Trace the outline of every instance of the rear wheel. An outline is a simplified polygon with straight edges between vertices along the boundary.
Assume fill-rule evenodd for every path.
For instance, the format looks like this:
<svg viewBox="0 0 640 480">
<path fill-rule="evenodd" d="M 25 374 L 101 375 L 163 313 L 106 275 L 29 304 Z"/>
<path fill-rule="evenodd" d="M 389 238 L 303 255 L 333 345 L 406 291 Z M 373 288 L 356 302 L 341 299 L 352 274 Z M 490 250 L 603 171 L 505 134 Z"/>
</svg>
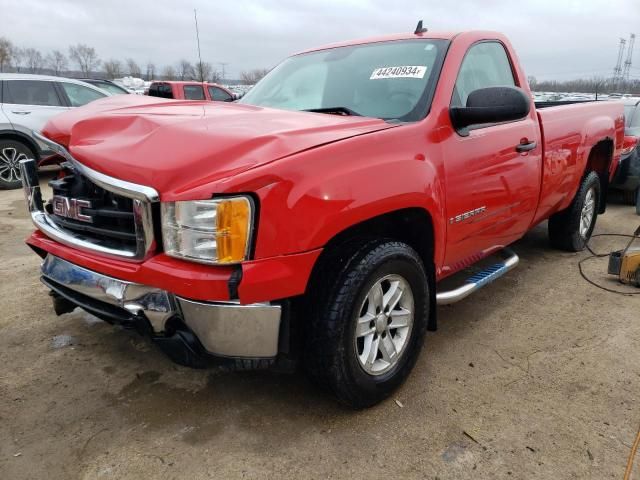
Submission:
<svg viewBox="0 0 640 480">
<path fill-rule="evenodd" d="M 551 246 L 564 250 L 576 252 L 584 249 L 591 236 L 596 223 L 600 198 L 600 180 L 598 174 L 590 171 L 584 178 L 570 206 L 566 209 L 553 215 L 549 220 L 548 227 Z"/>
<path fill-rule="evenodd" d="M 318 274 L 310 295 L 314 295 L 310 306 L 311 322 L 307 334 L 305 353 L 306 369 L 312 378 L 331 392 L 343 403 L 355 408 L 363 408 L 376 404 L 393 392 L 409 374 L 420 352 L 428 320 L 429 285 L 422 261 L 412 248 L 401 242 L 386 240 L 373 240 L 347 249 L 325 262 L 327 268 Z"/>
<path fill-rule="evenodd" d="M 35 158 L 35 153 L 27 146 L 21 142 L 9 139 L 0 139 L 0 189 L 18 189 L 21 185 L 21 176 L 19 162 L 30 158 Z"/>
</svg>

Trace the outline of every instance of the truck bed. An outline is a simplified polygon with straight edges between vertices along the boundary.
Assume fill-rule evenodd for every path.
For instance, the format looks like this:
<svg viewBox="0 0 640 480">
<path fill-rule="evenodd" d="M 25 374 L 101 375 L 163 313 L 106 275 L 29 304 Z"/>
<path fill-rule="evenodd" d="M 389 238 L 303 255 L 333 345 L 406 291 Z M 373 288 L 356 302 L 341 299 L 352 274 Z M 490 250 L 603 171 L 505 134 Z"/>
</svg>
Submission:
<svg viewBox="0 0 640 480">
<path fill-rule="evenodd" d="M 624 131 L 624 122 L 619 103 L 612 101 L 565 101 L 563 102 L 540 102 L 543 106 L 537 111 L 541 132 L 541 137 L 544 154 L 540 202 L 534 223 L 544 220 L 557 211 L 567 207 L 575 194 L 575 190 L 584 171 L 584 166 L 594 144 L 603 139 L 613 140 L 615 144 L 619 144 Z M 613 164 L 618 160 L 614 157 Z"/>
<path fill-rule="evenodd" d="M 563 100 L 559 101 L 548 101 L 534 102 L 536 109 L 541 109 L 569 105 L 587 103 L 591 103 L 598 102 L 601 100 Z"/>
</svg>

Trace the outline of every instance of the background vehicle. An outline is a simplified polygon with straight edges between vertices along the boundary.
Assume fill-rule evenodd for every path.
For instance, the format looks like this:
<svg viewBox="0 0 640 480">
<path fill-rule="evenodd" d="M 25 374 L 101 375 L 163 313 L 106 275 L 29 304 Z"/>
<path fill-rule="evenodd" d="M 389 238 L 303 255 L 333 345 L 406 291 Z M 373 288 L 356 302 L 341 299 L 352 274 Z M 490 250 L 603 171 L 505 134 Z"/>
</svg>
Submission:
<svg viewBox="0 0 640 480">
<path fill-rule="evenodd" d="M 606 204 L 604 198 L 624 140 L 623 106 L 617 102 L 548 103 L 534 105 L 526 77 L 507 38 L 495 32 L 417 32 L 351 42 L 295 54 L 267 74 L 240 102 L 214 105 L 204 102 L 160 102 L 157 98 L 120 96 L 54 118 L 43 131 L 48 141 L 74 168 L 50 183 L 55 197 L 44 205 L 32 163 L 23 163 L 28 206 L 38 230 L 26 241 L 43 258 L 42 281 L 52 290 L 56 312 L 63 313 L 79 306 L 110 321 L 132 325 L 149 334 L 172 359 L 185 365 L 204 366 L 214 356 L 246 368 L 288 364 L 301 358 L 310 376 L 344 403 L 356 407 L 370 406 L 388 396 L 409 374 L 421 350 L 426 329 L 436 329 L 436 305 L 457 302 L 517 266 L 519 256 L 505 248 L 547 218 L 551 245 L 569 251 L 583 250 Z M 497 253 L 505 258 L 479 265 L 467 279 L 447 278 Z"/>
<path fill-rule="evenodd" d="M 626 203 L 636 205 L 637 214 L 640 214 L 640 196 L 638 191 L 640 184 L 640 145 L 636 144 L 637 145 L 629 147 L 623 151 L 614 177 L 612 183 L 613 188 L 621 190 Z M 625 135 L 631 136 L 640 137 L 640 98 L 636 97 L 632 97 L 623 99 L 625 114 Z"/>
<path fill-rule="evenodd" d="M 109 80 L 101 79 L 82 78 L 78 79 L 84 82 L 106 91 L 109 95 L 130 94 L 131 92 L 123 87 Z"/>
<path fill-rule="evenodd" d="M 19 188 L 21 184 L 18 162 L 26 158 L 41 159 L 49 153 L 44 145 L 32 136 L 32 131 L 39 131 L 50 118 L 71 108 L 84 105 L 94 100 L 108 96 L 106 92 L 78 80 L 49 76 L 22 74 L 0 74 L 0 189 L 8 189 Z"/>
<path fill-rule="evenodd" d="M 237 98 L 231 91 L 220 85 L 211 83 L 205 83 L 186 81 L 164 81 L 162 82 L 153 82 L 145 94 L 150 96 L 173 99 L 204 100 L 230 102 Z"/>
</svg>

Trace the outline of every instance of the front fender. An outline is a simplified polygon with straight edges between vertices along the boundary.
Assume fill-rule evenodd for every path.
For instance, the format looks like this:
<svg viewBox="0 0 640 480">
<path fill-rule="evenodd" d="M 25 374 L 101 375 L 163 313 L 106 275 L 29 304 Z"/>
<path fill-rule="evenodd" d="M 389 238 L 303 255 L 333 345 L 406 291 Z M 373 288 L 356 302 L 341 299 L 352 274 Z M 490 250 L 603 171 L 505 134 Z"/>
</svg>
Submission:
<svg viewBox="0 0 640 480">
<path fill-rule="evenodd" d="M 360 136 L 307 151 L 240 175 L 227 190 L 235 192 L 254 192 L 259 199 L 259 216 L 255 238 L 255 259 L 300 253 L 323 247 L 335 236 L 350 227 L 383 214 L 406 208 L 422 208 L 432 217 L 435 241 L 434 252 L 436 262 L 443 254 L 445 227 L 443 223 L 445 208 L 439 145 L 430 143 L 416 126 L 404 126 Z"/>
</svg>

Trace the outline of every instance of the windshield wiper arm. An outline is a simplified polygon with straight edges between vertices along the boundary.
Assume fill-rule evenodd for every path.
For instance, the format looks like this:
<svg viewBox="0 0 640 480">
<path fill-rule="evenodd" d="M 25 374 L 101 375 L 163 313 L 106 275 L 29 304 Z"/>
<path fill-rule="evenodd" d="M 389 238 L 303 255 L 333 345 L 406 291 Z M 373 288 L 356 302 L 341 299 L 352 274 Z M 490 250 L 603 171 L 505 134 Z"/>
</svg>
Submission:
<svg viewBox="0 0 640 480">
<path fill-rule="evenodd" d="M 361 114 L 349 108 L 341 106 L 335 107 L 318 108 L 310 109 L 306 109 L 302 111 L 317 113 L 321 113 L 334 114 L 345 116 L 362 116 Z"/>
</svg>

